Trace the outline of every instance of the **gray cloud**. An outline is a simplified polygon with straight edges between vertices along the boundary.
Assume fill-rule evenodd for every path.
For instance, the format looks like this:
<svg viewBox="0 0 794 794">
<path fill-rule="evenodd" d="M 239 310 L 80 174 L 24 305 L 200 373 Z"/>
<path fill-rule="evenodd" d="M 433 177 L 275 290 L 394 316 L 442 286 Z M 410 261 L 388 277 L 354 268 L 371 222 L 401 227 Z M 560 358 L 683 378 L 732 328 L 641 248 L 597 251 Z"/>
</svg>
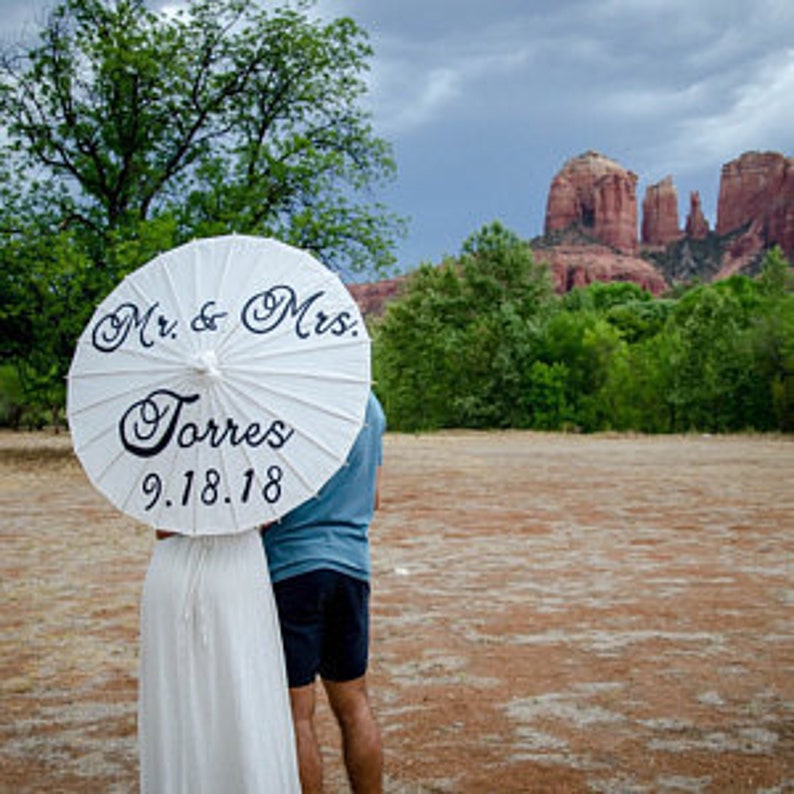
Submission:
<svg viewBox="0 0 794 794">
<path fill-rule="evenodd" d="M 787 0 L 560 0 L 553 4 L 526 0 L 407 0 L 397 3 L 362 0 L 320 0 L 319 13 L 350 14 L 369 32 L 375 50 L 369 101 L 377 131 L 395 144 L 400 179 L 386 197 L 398 211 L 412 216 L 411 236 L 399 253 L 406 267 L 456 251 L 463 239 L 483 222 L 499 218 L 526 237 L 541 233 L 548 183 L 566 160 L 590 148 L 601 151 L 639 174 L 640 187 L 673 174 L 684 209 L 689 190 L 699 190 L 712 221 L 721 165 L 751 149 L 773 149 L 791 154 L 794 123 L 794 4 Z M 18 30 L 50 4 L 44 0 L 0 0 L 0 34 Z"/>
</svg>

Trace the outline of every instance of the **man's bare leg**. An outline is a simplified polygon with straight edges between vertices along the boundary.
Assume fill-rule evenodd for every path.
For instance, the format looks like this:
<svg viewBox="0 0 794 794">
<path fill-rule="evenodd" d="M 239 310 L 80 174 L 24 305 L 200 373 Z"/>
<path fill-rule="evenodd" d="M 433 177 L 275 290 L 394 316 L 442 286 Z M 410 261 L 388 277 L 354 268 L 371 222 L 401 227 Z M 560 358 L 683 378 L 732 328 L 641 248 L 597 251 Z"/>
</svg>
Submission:
<svg viewBox="0 0 794 794">
<path fill-rule="evenodd" d="M 315 698 L 315 685 L 312 683 L 304 686 L 289 689 L 290 698 L 296 741 L 300 780 L 303 794 L 321 794 L 323 786 L 323 775 L 322 758 L 314 728 Z"/>
<path fill-rule="evenodd" d="M 379 794 L 382 790 L 383 762 L 380 732 L 371 709 L 364 675 L 362 677 L 346 682 L 323 681 L 331 707 L 341 729 L 345 764 L 352 791 L 356 794 Z"/>
</svg>

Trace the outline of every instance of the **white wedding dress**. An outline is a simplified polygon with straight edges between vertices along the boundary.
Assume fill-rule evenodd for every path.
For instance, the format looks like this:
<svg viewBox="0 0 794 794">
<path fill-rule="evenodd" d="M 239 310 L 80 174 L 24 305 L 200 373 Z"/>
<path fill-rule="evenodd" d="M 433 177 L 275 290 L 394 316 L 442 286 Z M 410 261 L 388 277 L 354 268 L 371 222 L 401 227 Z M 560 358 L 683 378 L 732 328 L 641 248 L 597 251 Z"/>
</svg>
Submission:
<svg viewBox="0 0 794 794">
<path fill-rule="evenodd" d="M 300 791 L 294 738 L 278 619 L 261 538 L 257 529 L 235 535 L 204 537 L 175 536 L 157 542 L 144 583 L 141 611 L 141 646 L 139 696 L 140 781 L 142 794 L 289 794 Z"/>
</svg>

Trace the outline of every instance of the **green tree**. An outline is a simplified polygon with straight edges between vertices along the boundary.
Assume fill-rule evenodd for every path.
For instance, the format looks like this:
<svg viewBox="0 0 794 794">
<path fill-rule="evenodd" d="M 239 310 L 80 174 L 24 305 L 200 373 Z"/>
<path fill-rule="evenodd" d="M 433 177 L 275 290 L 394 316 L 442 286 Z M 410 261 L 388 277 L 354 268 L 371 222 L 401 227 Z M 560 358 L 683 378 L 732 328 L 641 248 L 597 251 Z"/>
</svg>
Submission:
<svg viewBox="0 0 794 794">
<path fill-rule="evenodd" d="M 403 295 L 389 304 L 383 318 L 373 325 L 373 373 L 378 393 L 393 429 L 413 431 L 444 427 L 453 425 L 450 402 L 454 392 L 455 360 L 459 335 L 463 327 L 459 277 L 453 265 L 447 264 L 436 267 L 425 263 L 408 278 Z"/>
<path fill-rule="evenodd" d="M 641 300 L 628 302 L 610 307 L 604 314 L 605 320 L 618 331 L 622 339 L 631 344 L 635 344 L 658 334 L 664 327 L 674 305 L 672 301 L 660 299 L 655 299 L 650 301 Z"/>
<path fill-rule="evenodd" d="M 3 332 L 2 355 L 22 369 L 24 383 L 62 384 L 75 339 L 97 302 L 127 273 L 158 252 L 195 237 L 234 232 L 271 236 L 311 250 L 334 269 L 384 271 L 393 263 L 392 249 L 404 223 L 372 199 L 374 190 L 395 176 L 389 144 L 376 136 L 361 102 L 371 50 L 365 32 L 347 17 L 325 21 L 312 12 L 315 0 L 304 0 L 269 9 L 245 0 L 191 0 L 171 14 L 151 12 L 143 0 L 61 0 L 51 13 L 35 45 L 5 49 L 0 55 L 0 294 L 0 326 Z"/>
<path fill-rule="evenodd" d="M 737 390 L 736 377 L 744 372 L 746 363 L 740 349 L 742 314 L 740 302 L 730 289 L 705 286 L 689 292 L 682 298 L 672 316 L 668 331 L 672 344 L 672 367 L 673 379 L 669 396 L 675 412 L 674 430 L 702 430 L 718 432 L 737 428 L 735 419 Z"/>
<path fill-rule="evenodd" d="M 566 390 L 569 374 L 567 366 L 561 362 L 550 364 L 537 360 L 530 367 L 526 381 L 526 400 L 528 411 L 528 426 L 541 430 L 558 430 L 570 423 L 572 417 L 567 403 Z"/>
<path fill-rule="evenodd" d="M 452 400 L 459 408 L 457 422 L 465 426 L 480 427 L 519 427 L 528 425 L 530 414 L 526 387 L 530 368 L 537 356 L 539 332 L 552 307 L 553 285 L 547 267 L 535 263 L 529 248 L 516 234 L 497 221 L 484 226 L 464 241 L 459 259 L 463 301 L 466 307 L 466 331 L 458 352 L 459 370 L 467 374 L 467 383 Z"/>
<path fill-rule="evenodd" d="M 654 335 L 660 331 L 673 305 L 673 301 L 657 299 L 648 291 L 633 282 L 604 282 L 596 281 L 584 287 L 577 287 L 563 296 L 561 302 L 562 310 L 588 312 L 603 318 L 618 331 L 623 339 L 631 344 Z"/>
<path fill-rule="evenodd" d="M 615 410 L 613 427 L 620 430 L 632 430 L 654 433 L 671 432 L 674 421 L 674 412 L 669 399 L 672 376 L 672 338 L 661 332 L 633 344 L 613 362 L 605 389 L 609 390 Z"/>
<path fill-rule="evenodd" d="M 71 358 L 74 339 L 79 335 L 84 315 L 84 289 L 90 277 L 90 268 L 86 259 L 73 244 L 68 233 L 62 232 L 56 235 L 30 235 L 5 245 L 6 260 L 0 278 L 0 355 L 3 361 L 15 365 L 28 407 L 47 411 L 56 427 L 60 421 L 65 394 L 64 383 L 67 363 Z M 36 263 L 35 270 L 30 267 L 31 261 Z"/>
<path fill-rule="evenodd" d="M 607 282 L 595 281 L 586 286 L 575 288 L 563 296 L 562 301 L 563 308 L 567 310 L 588 310 L 604 314 L 614 307 L 628 304 L 649 303 L 653 302 L 653 295 L 649 292 L 633 282 Z"/>
<path fill-rule="evenodd" d="M 770 321 L 771 331 L 762 337 L 768 342 L 764 346 L 764 354 L 760 358 L 762 365 L 766 364 L 763 370 L 770 373 L 769 379 L 771 384 L 772 402 L 776 428 L 784 432 L 790 433 L 794 432 L 794 293 L 781 298 L 778 311 L 774 319 Z"/>
<path fill-rule="evenodd" d="M 780 246 L 774 246 L 765 256 L 759 281 L 761 291 L 764 295 L 774 298 L 778 298 L 794 293 L 794 266 L 788 262 Z"/>
<path fill-rule="evenodd" d="M 313 0 L 267 10 L 245 0 L 193 0 L 173 15 L 148 11 L 143 0 L 64 0 L 52 11 L 38 45 L 24 52 L 5 52 L 0 60 L 0 114 L 14 152 L 56 184 L 69 188 L 59 193 L 61 219 L 102 232 L 169 212 L 179 218 L 183 237 L 233 231 L 271 235 L 313 250 L 331 264 L 354 268 L 389 266 L 390 250 L 401 223 L 378 205 L 353 200 L 394 175 L 389 145 L 374 135 L 360 100 L 367 89 L 363 78 L 371 52 L 365 33 L 349 17 L 325 21 L 309 15 Z"/>
<path fill-rule="evenodd" d="M 374 357 L 376 378 L 384 396 L 392 427 L 409 430 L 454 426 L 475 427 L 526 426 L 531 417 L 527 386 L 536 352 L 536 337 L 550 306 L 553 293 L 548 271 L 534 263 L 528 246 L 498 222 L 484 227 L 464 242 L 460 258 L 438 267 L 424 266 L 410 276 L 404 296 L 391 304 L 374 330 Z"/>
<path fill-rule="evenodd" d="M 771 400 L 770 425 L 785 432 L 794 432 L 794 268 L 788 263 L 779 247 L 775 247 L 766 254 L 758 284 L 763 299 L 759 309 L 753 318 L 748 331 L 748 344 L 752 350 L 755 369 L 753 373 L 756 379 L 768 387 Z"/>
<path fill-rule="evenodd" d="M 672 358 L 669 399 L 675 415 L 674 430 L 700 429 L 716 431 L 753 429 L 762 430 L 790 427 L 791 402 L 788 395 L 793 361 L 789 354 L 794 347 L 793 329 L 794 295 L 791 291 L 790 268 L 779 250 L 773 250 L 766 257 L 761 276 L 756 279 L 738 275 L 689 291 L 679 301 L 665 331 L 671 344 Z"/>
</svg>

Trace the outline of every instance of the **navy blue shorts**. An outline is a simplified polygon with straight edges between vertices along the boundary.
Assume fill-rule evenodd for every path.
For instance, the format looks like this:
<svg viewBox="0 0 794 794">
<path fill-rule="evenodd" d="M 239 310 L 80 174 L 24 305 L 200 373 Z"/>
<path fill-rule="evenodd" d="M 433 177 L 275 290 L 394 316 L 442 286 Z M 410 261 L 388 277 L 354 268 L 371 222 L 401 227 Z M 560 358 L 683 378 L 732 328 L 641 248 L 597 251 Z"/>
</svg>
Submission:
<svg viewBox="0 0 794 794">
<path fill-rule="evenodd" d="M 311 684 L 318 674 L 324 679 L 336 682 L 350 681 L 364 675 L 367 669 L 369 637 L 369 583 L 330 569 L 320 569 L 274 583 L 274 593 L 278 609 L 285 654 L 288 683 L 291 688 Z"/>
</svg>

